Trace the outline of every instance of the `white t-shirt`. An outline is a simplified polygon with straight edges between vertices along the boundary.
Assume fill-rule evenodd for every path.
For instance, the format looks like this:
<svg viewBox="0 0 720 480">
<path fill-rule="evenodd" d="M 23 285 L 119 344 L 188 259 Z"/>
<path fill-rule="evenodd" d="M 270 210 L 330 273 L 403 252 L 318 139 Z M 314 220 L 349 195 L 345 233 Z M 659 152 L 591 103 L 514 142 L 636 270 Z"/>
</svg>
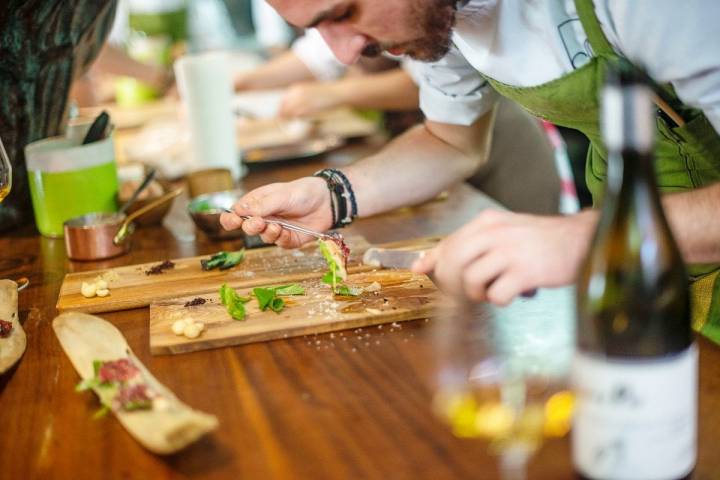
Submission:
<svg viewBox="0 0 720 480">
<path fill-rule="evenodd" d="M 437 122 L 468 125 L 490 109 L 497 100 L 497 95 L 480 73 L 504 83 L 519 87 L 536 86 L 561 77 L 584 65 L 593 54 L 576 12 L 573 0 L 471 0 L 458 11 L 451 52 L 438 62 L 414 65 L 414 77 L 420 86 L 420 105 L 427 118 Z M 596 15 L 606 36 L 615 49 L 637 64 L 644 66 L 657 82 L 673 84 L 679 97 L 685 104 L 702 109 L 716 130 L 720 133 L 720 0 L 595 0 Z"/>
</svg>

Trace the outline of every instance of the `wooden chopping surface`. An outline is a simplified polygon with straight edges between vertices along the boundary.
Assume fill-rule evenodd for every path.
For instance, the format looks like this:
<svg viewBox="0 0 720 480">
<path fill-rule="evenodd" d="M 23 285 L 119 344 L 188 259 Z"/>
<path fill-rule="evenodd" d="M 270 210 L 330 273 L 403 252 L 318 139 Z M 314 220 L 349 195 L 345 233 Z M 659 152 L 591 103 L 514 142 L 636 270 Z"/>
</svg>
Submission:
<svg viewBox="0 0 720 480">
<path fill-rule="evenodd" d="M 209 255 L 171 260 L 175 263 L 175 268 L 156 275 L 149 275 L 145 273 L 149 268 L 163 261 L 119 267 L 110 269 L 67 274 L 63 281 L 56 306 L 59 311 L 78 311 L 90 313 L 98 313 L 144 307 L 157 300 L 163 300 L 218 291 L 219 287 L 225 283 L 235 288 L 291 283 L 320 277 L 326 269 L 326 263 L 317 250 L 315 242 L 297 250 L 286 250 L 275 247 L 246 250 L 244 260 L 240 265 L 225 271 L 214 270 L 207 272 L 200 268 L 200 259 L 209 257 Z M 348 266 L 349 273 L 368 271 L 374 267 L 361 264 L 362 255 L 370 246 L 363 237 L 348 237 L 346 240 L 351 250 Z M 91 282 L 100 275 L 117 278 L 109 280 L 110 296 L 86 298 L 79 293 L 83 282 Z M 387 248 L 420 249 L 429 248 L 437 242 L 438 238 L 426 238 L 381 245 Z"/>
<path fill-rule="evenodd" d="M 287 305 L 279 314 L 270 310 L 260 311 L 254 297 L 246 305 L 246 320 L 234 320 L 220 301 L 218 291 L 201 296 L 206 300 L 205 304 L 185 307 L 186 303 L 195 298 L 191 296 L 170 300 L 153 302 L 150 307 L 150 346 L 152 354 L 175 354 L 226 346 L 356 328 L 428 317 L 439 302 L 440 293 L 427 276 L 414 274 L 406 270 L 377 270 L 349 275 L 346 283 L 353 286 L 366 287 L 376 281 L 382 287 L 377 292 L 364 292 L 358 297 L 333 296 L 328 286 L 316 279 L 300 282 L 305 288 L 305 295 L 282 297 Z M 199 338 L 191 339 L 176 335 L 171 330 L 172 324 L 177 320 L 189 318 L 204 323 L 206 327 Z M 252 288 L 238 289 L 240 296 L 251 296 Z M 349 337 L 353 332 L 342 332 Z"/>
</svg>

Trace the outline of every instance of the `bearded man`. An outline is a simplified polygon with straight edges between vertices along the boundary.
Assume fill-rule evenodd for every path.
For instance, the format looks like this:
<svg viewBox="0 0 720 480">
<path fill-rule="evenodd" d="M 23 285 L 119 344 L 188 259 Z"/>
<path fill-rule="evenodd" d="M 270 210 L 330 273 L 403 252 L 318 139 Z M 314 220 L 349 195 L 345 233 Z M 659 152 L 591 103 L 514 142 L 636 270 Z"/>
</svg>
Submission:
<svg viewBox="0 0 720 480">
<path fill-rule="evenodd" d="M 622 57 L 641 67 L 665 87 L 671 106 L 684 117 L 684 127 L 659 112 L 655 149 L 657 181 L 664 194 L 664 206 L 686 262 L 690 265 L 695 327 L 720 342 L 720 224 L 716 212 L 720 202 L 720 37 L 716 32 L 720 3 L 715 0 L 691 0 L 679 8 L 674 0 L 472 0 L 459 2 L 447 0 L 273 0 L 269 1 L 290 23 L 303 28 L 316 27 L 340 61 L 353 64 L 361 55 L 375 55 L 384 50 L 428 62 L 420 76 L 420 105 L 428 121 L 391 142 L 383 151 L 339 172 L 265 186 L 249 193 L 221 220 L 227 229 L 242 227 L 248 234 L 261 234 L 265 241 L 292 248 L 310 240 L 264 222 L 262 216 L 282 217 L 321 231 L 340 225 L 354 214 L 365 216 L 427 200 L 476 169 L 486 152 L 498 95 L 511 99 L 530 112 L 559 125 L 580 130 L 591 142 L 586 165 L 586 181 L 596 203 L 601 199 L 607 174 L 607 152 L 599 140 L 599 92 L 608 63 Z M 589 210 L 566 217 L 547 217 L 488 211 L 448 237 L 414 267 L 417 271 L 433 272 L 442 289 L 477 300 L 506 304 L 522 292 L 541 287 L 553 287 L 572 283 L 586 254 L 597 219 L 597 211 Z M 349 194 L 332 201 L 325 182 L 337 182 L 339 177 Z M 238 215 L 254 217 L 243 222 Z"/>
</svg>

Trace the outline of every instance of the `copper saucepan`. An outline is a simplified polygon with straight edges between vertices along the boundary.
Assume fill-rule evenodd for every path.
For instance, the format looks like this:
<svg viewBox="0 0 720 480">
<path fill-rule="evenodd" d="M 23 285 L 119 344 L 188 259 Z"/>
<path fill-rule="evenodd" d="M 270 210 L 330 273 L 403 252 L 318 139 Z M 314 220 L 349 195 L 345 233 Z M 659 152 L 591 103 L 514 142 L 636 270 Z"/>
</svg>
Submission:
<svg viewBox="0 0 720 480">
<path fill-rule="evenodd" d="M 133 221 L 138 217 L 178 196 L 184 190 L 180 188 L 160 197 L 156 200 L 129 215 L 117 213 L 91 213 L 70 219 L 64 222 L 64 234 L 66 250 L 68 257 L 73 260 L 98 260 L 118 256 L 128 252 L 130 248 L 129 238 L 134 230 Z"/>
</svg>

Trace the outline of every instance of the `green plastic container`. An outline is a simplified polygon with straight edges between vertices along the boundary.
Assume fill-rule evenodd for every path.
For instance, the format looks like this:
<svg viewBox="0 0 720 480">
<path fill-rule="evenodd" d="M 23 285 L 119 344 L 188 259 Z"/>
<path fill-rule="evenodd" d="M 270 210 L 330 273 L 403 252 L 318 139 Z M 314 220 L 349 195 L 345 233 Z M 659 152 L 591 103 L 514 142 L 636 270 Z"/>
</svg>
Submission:
<svg viewBox="0 0 720 480">
<path fill-rule="evenodd" d="M 37 228 L 42 235 L 50 237 L 63 237 L 63 223 L 71 218 L 93 212 L 116 212 L 118 187 L 117 170 L 114 155 L 113 141 L 111 137 L 83 146 L 79 138 L 53 137 L 29 144 L 25 149 L 30 191 Z"/>
</svg>

